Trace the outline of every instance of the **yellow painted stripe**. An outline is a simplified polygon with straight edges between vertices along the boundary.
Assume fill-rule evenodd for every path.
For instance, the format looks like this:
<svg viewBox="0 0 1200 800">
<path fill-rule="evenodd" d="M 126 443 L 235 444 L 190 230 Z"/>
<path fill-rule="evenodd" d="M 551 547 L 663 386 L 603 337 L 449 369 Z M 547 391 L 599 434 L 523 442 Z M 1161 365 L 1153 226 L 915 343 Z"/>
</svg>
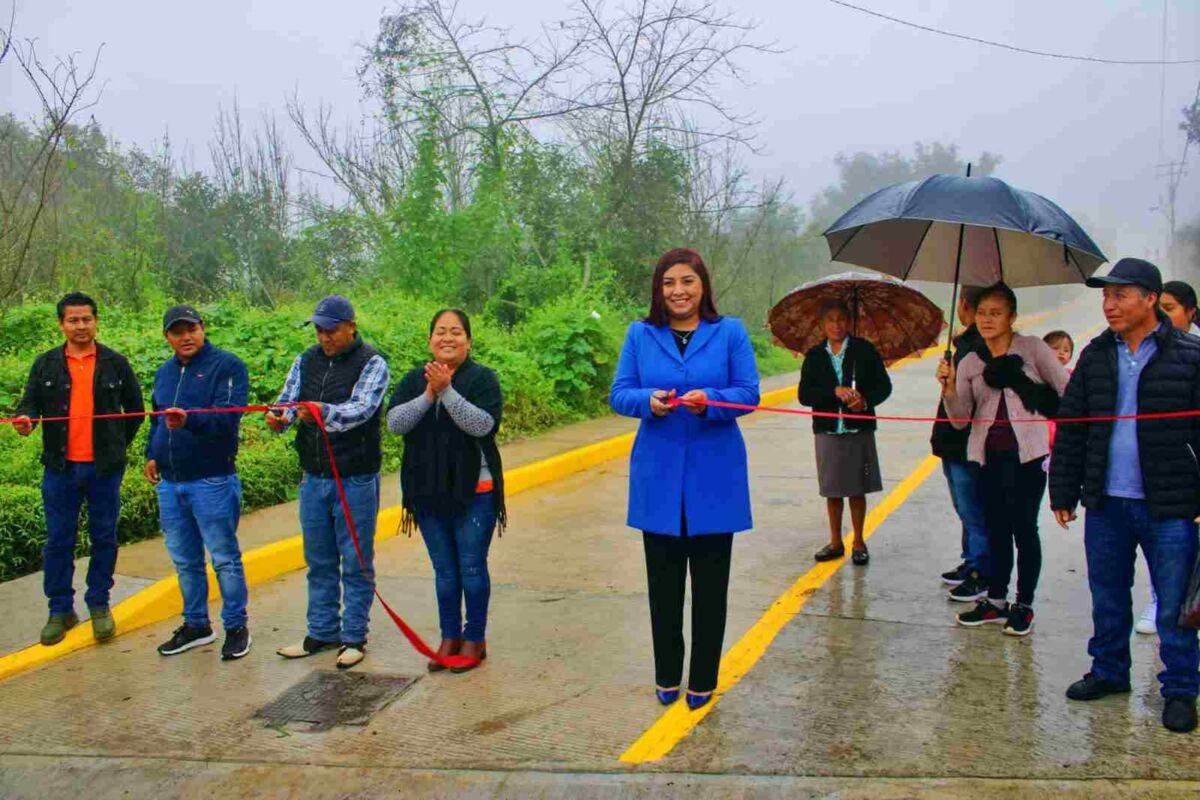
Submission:
<svg viewBox="0 0 1200 800">
<path fill-rule="evenodd" d="M 611 460 L 627 456 L 631 451 L 635 433 L 626 433 L 505 472 L 506 493 L 511 495 L 553 482 Z M 182 603 L 176 576 L 171 576 L 160 580 L 112 608 L 119 635 L 168 619 L 181 613 Z M 304 568 L 302 537 L 295 536 L 246 552 L 242 557 L 248 585 L 258 585 L 290 572 Z M 0 658 L 0 681 L 95 644 L 90 625 L 85 623 L 68 632 L 63 641 L 51 647 L 33 645 Z M 376 542 L 398 534 L 401 509 L 397 506 L 381 510 L 377 521 Z M 764 406 L 785 405 L 795 400 L 796 387 L 790 386 L 762 393 L 760 403 Z M 943 349 L 938 345 L 904 358 L 892 365 L 891 370 L 938 355 Z M 210 597 L 215 601 L 220 596 L 214 573 L 209 566 Z M 1061 312 L 1024 317 L 1022 322 L 1027 324 L 1035 319 Z"/>
<path fill-rule="evenodd" d="M 506 494 L 512 495 L 559 480 L 611 460 L 627 456 L 631 451 L 635 435 L 631 432 L 555 455 L 505 472 Z M 112 608 L 119 635 L 180 615 L 182 611 L 182 601 L 176 576 L 170 576 L 154 583 Z M 304 567 L 302 536 L 293 536 L 243 553 L 243 563 L 248 586 L 255 586 Z M 48 647 L 36 644 L 0 657 L 0 681 L 96 644 L 89 624 L 83 623 L 70 631 L 60 644 Z M 393 537 L 398 533 L 402 509 L 398 505 L 381 510 L 377 519 L 376 542 Z M 762 405 L 778 405 L 793 401 L 796 391 L 793 386 L 763 393 Z M 214 602 L 220 597 L 215 575 L 210 565 L 208 569 L 210 596 Z"/>
<path fill-rule="evenodd" d="M 759 619 L 726 653 L 721 660 L 719 681 L 712 700 L 696 711 L 690 711 L 683 702 L 674 704 L 621 755 L 620 762 L 635 764 L 655 761 L 665 756 L 697 726 L 712 710 L 724 694 L 741 680 L 759 660 L 779 633 L 801 610 L 810 596 L 826 582 L 847 559 L 819 563 L 793 583 L 783 594 L 778 597 Z M 864 538 L 869 538 L 879 527 L 928 477 L 941 462 L 937 457 L 928 456 L 868 514 L 864 528 Z"/>
</svg>

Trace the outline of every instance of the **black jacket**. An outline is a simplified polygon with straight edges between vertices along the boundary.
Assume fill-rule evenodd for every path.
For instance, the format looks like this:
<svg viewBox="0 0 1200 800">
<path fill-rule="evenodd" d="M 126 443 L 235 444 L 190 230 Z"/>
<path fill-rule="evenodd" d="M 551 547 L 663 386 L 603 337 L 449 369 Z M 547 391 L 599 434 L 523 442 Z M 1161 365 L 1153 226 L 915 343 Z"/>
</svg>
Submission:
<svg viewBox="0 0 1200 800">
<path fill-rule="evenodd" d="M 24 393 L 18 407 L 18 414 L 35 418 L 42 417 L 65 416 L 69 414 L 71 383 L 65 357 L 65 344 L 45 352 L 36 359 L 30 372 Z M 98 342 L 93 389 L 93 413 L 99 415 L 130 412 L 140 414 L 144 409 L 140 386 L 126 358 Z M 100 475 L 109 475 L 123 469 L 127 461 L 126 451 L 145 418 L 138 416 L 129 419 L 93 420 L 93 444 L 95 468 Z M 43 450 L 41 461 L 47 467 L 57 470 L 66 468 L 67 422 L 53 422 L 42 425 Z"/>
<path fill-rule="evenodd" d="M 853 412 L 836 398 L 835 390 L 839 384 L 824 340 L 806 352 L 797 393 L 799 402 L 819 412 L 873 414 L 876 406 L 881 404 L 891 395 L 892 385 L 882 360 L 874 346 L 864 339 L 852 336 L 846 339 L 842 386 L 853 386 L 862 394 L 867 406 L 859 412 Z M 833 417 L 813 417 L 813 433 L 831 433 L 837 430 L 838 419 Z M 878 425 L 874 419 L 845 419 L 846 429 L 862 431 L 875 431 Z"/>
<path fill-rule="evenodd" d="M 1200 511 L 1200 417 L 1137 421 L 1138 448 L 1146 498 L 1154 518 L 1195 518 Z M 1051 506 L 1055 509 L 1074 509 L 1081 500 L 1086 509 L 1098 507 L 1104 500 L 1108 463 L 1108 448 L 1113 426 L 1112 422 L 1058 423 L 1049 479 Z M 1159 349 L 1141 372 L 1138 388 L 1138 414 L 1149 414 L 1200 409 L 1200 340 L 1175 330 L 1160 312 L 1161 327 L 1154 335 Z M 1112 415 L 1116 406 L 1118 342 L 1110 330 L 1095 338 L 1082 352 L 1058 411 L 1060 418 Z"/>
<path fill-rule="evenodd" d="M 404 438 L 405 444 L 400 472 L 403 501 L 402 529 L 411 533 L 414 507 L 419 504 L 446 511 L 460 510 L 468 506 L 475 496 L 480 469 L 485 458 L 492 478 L 498 529 L 503 530 L 506 523 L 503 465 L 495 437 L 502 420 L 503 396 L 496 374 L 490 369 L 468 358 L 454 372 L 451 384 L 466 400 L 489 414 L 495 422 L 488 435 L 476 438 L 465 433 L 445 414 L 432 408 Z M 397 386 L 388 405 L 389 409 L 414 399 L 424 392 L 427 383 L 422 366 L 407 373 Z"/>
<path fill-rule="evenodd" d="M 949 422 L 935 422 L 932 427 L 930 443 L 932 454 L 944 460 L 965 462 L 967 458 L 967 442 L 970 432 L 969 428 L 957 429 Z M 954 347 L 953 362 L 956 368 L 964 357 L 984 341 L 973 323 L 953 340 Z M 939 400 L 936 415 L 937 419 L 947 419 L 948 415 L 943 402 Z"/>
</svg>

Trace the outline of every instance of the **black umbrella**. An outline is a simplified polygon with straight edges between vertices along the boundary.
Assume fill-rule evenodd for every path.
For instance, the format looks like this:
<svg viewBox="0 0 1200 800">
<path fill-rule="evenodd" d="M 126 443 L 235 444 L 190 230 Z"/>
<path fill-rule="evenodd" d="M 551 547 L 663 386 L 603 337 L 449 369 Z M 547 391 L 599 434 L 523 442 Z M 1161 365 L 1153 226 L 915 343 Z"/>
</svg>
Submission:
<svg viewBox="0 0 1200 800">
<path fill-rule="evenodd" d="M 1012 288 L 1084 282 L 1106 259 L 1096 244 L 1068 214 L 1051 201 L 1035 193 L 1017 189 L 994 177 L 970 177 L 970 166 L 967 176 L 936 175 L 922 180 L 900 183 L 877 191 L 855 205 L 824 232 L 833 260 L 869 268 L 904 279 L 953 283 L 950 318 L 953 314 L 959 284 L 988 285 L 1002 280 Z"/>
</svg>

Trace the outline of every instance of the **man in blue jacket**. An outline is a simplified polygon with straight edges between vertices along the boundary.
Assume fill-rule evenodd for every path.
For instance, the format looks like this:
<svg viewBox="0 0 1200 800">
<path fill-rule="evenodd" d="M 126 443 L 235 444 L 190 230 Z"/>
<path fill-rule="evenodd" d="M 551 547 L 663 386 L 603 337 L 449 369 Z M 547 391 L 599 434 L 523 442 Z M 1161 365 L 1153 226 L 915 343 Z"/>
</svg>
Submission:
<svg viewBox="0 0 1200 800">
<path fill-rule="evenodd" d="M 249 390 L 247 368 L 239 358 L 206 342 L 205 326 L 198 312 L 189 305 L 176 305 L 166 312 L 163 322 L 164 337 L 175 353 L 155 374 L 152 393 L 152 408 L 165 414 L 152 417 L 146 456 L 145 476 L 156 486 L 166 546 L 175 565 L 183 599 L 184 622 L 157 651 L 167 657 L 216 641 L 208 616 L 208 583 L 205 565 L 205 547 L 211 555 L 222 599 L 222 620 L 226 634 L 221 655 L 225 661 L 244 657 L 252 647 L 246 609 L 248 592 L 237 537 L 242 491 L 235 464 L 241 413 L 232 412 L 188 413 L 195 409 L 245 407 Z"/>
</svg>

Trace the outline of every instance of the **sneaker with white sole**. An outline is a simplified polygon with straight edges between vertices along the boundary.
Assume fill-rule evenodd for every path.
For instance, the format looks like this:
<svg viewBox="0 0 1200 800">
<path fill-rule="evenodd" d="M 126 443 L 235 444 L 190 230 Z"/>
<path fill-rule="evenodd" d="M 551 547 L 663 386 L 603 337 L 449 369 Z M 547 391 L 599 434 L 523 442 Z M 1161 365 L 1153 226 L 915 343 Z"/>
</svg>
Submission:
<svg viewBox="0 0 1200 800">
<path fill-rule="evenodd" d="M 365 658 L 365 642 L 359 643 L 345 644 L 340 648 L 336 662 L 337 669 L 348 669 L 360 663 Z"/>
<path fill-rule="evenodd" d="M 987 596 L 988 590 L 988 585 L 978 572 L 972 570 L 959 585 L 948 591 L 948 597 L 951 601 L 962 602 L 974 602 Z"/>
<path fill-rule="evenodd" d="M 175 630 L 171 638 L 157 648 L 160 655 L 169 656 L 182 653 L 194 648 L 206 645 L 215 641 L 217 637 L 211 626 L 196 627 L 185 624 Z"/>
<path fill-rule="evenodd" d="M 249 653 L 252 643 L 252 638 L 247 626 L 244 625 L 226 629 L 226 637 L 222 649 L 221 656 L 222 660 L 235 660 L 243 657 Z"/>
<path fill-rule="evenodd" d="M 994 605 L 989 599 L 985 598 L 977 601 L 975 607 L 969 611 L 958 614 L 956 618 L 959 625 L 970 627 L 981 626 L 987 624 L 1002 624 L 1007 622 L 1008 610 Z"/>
<path fill-rule="evenodd" d="M 1156 601 L 1152 600 L 1145 608 L 1134 626 L 1137 633 L 1145 635 L 1154 635 L 1157 631 L 1156 627 L 1157 605 Z"/>
<path fill-rule="evenodd" d="M 941 580 L 945 585 L 953 587 L 957 586 L 964 581 L 969 571 L 969 568 L 965 561 L 953 569 L 941 574 Z"/>
</svg>

